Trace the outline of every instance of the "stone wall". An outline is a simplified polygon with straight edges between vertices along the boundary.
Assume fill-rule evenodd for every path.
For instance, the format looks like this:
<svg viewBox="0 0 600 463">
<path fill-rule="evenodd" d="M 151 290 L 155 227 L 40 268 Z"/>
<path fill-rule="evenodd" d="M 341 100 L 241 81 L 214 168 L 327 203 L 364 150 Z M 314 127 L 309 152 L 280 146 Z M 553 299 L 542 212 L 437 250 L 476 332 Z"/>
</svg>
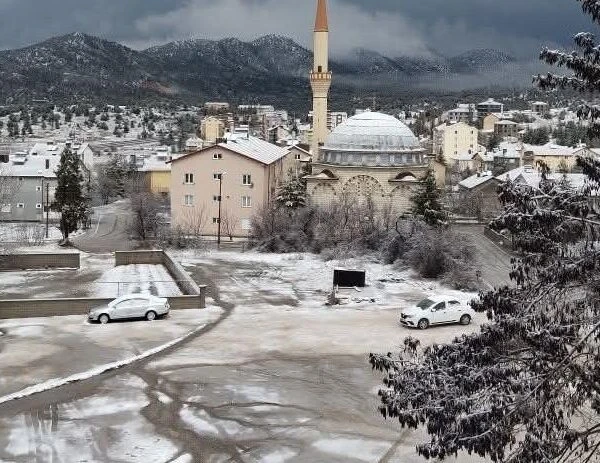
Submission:
<svg viewBox="0 0 600 463">
<path fill-rule="evenodd" d="M 62 268 L 69 268 L 76 269 L 80 268 L 80 254 L 77 252 L 70 252 L 68 253 L 35 253 L 13 254 L 0 255 L 0 271 L 13 270 L 38 270 Z"/>
</svg>

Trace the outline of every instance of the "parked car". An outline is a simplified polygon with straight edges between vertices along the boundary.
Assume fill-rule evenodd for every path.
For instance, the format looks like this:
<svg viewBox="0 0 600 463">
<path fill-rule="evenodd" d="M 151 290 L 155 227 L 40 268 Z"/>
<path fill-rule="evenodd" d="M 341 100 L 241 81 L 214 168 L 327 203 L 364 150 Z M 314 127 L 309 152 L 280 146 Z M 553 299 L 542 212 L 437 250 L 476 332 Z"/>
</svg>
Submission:
<svg viewBox="0 0 600 463">
<path fill-rule="evenodd" d="M 422 300 L 417 304 L 401 311 L 400 322 L 403 326 L 425 329 L 432 325 L 458 323 L 469 326 L 475 314 L 474 310 L 467 304 L 459 301 L 455 298 L 441 295 L 439 296 L 432 296 Z"/>
<path fill-rule="evenodd" d="M 112 320 L 123 319 L 144 318 L 149 321 L 155 320 L 158 317 L 165 316 L 170 311 L 170 306 L 167 299 L 147 294 L 127 294 L 116 299 L 104 306 L 96 307 L 90 310 L 88 317 L 88 321 L 96 321 L 105 324 Z"/>
</svg>

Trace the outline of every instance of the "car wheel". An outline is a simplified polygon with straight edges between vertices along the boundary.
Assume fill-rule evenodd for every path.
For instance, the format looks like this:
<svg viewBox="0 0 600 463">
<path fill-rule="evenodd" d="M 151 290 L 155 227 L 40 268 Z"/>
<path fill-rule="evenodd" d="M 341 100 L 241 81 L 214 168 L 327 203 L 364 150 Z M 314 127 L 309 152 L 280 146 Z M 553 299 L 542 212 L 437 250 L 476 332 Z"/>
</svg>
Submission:
<svg viewBox="0 0 600 463">
<path fill-rule="evenodd" d="M 418 322 L 417 326 L 419 329 L 424 330 L 428 328 L 429 326 L 429 321 L 426 319 L 422 319 Z"/>
<path fill-rule="evenodd" d="M 109 316 L 106 314 L 101 314 L 98 319 L 101 324 L 107 324 L 110 320 Z"/>
<path fill-rule="evenodd" d="M 156 312 L 152 311 L 150 311 L 146 313 L 146 320 L 151 321 L 155 320 L 157 316 Z"/>
<path fill-rule="evenodd" d="M 469 325 L 471 322 L 471 316 L 466 314 L 460 318 L 460 324 L 463 325 Z"/>
</svg>

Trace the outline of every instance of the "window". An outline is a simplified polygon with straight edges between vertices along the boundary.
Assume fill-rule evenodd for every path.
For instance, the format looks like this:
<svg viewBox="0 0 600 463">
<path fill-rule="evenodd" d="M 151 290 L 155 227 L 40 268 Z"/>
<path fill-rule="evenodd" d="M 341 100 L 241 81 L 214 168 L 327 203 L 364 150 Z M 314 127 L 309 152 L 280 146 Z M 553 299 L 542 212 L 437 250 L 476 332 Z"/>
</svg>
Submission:
<svg viewBox="0 0 600 463">
<path fill-rule="evenodd" d="M 220 173 L 214 173 L 213 175 L 213 179 L 215 180 L 219 180 L 221 178 L 222 174 Z"/>
<path fill-rule="evenodd" d="M 241 229 L 244 230 L 250 230 L 251 228 L 251 223 L 250 219 L 242 219 L 241 222 Z"/>
<path fill-rule="evenodd" d="M 25 207 L 24 203 L 18 203 L 16 207 L 19 208 L 23 208 Z"/>
<path fill-rule="evenodd" d="M 460 303 L 459 302 L 455 300 L 452 300 L 447 303 L 452 306 L 456 305 L 460 305 Z"/>
<path fill-rule="evenodd" d="M 37 209 L 42 209 L 42 204 L 38 203 L 37 203 L 35 207 Z"/>
<path fill-rule="evenodd" d="M 323 66 L 318 66 L 318 72 L 321 73 L 323 68 L 321 67 Z"/>
<path fill-rule="evenodd" d="M 214 153 L 213 155 L 213 159 L 216 160 L 222 159 L 222 153 Z"/>
<path fill-rule="evenodd" d="M 446 307 L 446 306 L 445 302 L 442 302 L 436 305 L 432 308 L 432 311 L 440 311 L 445 309 Z"/>
<path fill-rule="evenodd" d="M 295 160 L 299 161 L 301 159 L 301 155 L 299 154 L 295 154 Z"/>
<path fill-rule="evenodd" d="M 36 186 L 36 192 L 38 192 L 42 191 L 42 187 L 40 186 Z"/>
<path fill-rule="evenodd" d="M 220 219 L 216 217 L 213 217 L 213 224 L 217 224 L 220 223 Z"/>
<path fill-rule="evenodd" d="M 192 195 L 185 195 L 184 200 L 184 205 L 187 206 L 193 206 L 194 200 L 194 196 Z"/>
<path fill-rule="evenodd" d="M 217 195 L 213 195 L 213 201 L 217 202 L 221 201 L 221 196 Z"/>
<path fill-rule="evenodd" d="M 244 174 L 242 184 L 245 185 L 251 185 L 252 183 L 251 179 L 251 175 L 249 174 Z"/>
<path fill-rule="evenodd" d="M 249 196 L 242 196 L 242 207 L 245 208 L 250 208 L 251 206 L 251 197 Z"/>
<path fill-rule="evenodd" d="M 185 176 L 184 183 L 187 184 L 194 184 L 194 174 L 192 173 L 186 173 Z"/>
</svg>

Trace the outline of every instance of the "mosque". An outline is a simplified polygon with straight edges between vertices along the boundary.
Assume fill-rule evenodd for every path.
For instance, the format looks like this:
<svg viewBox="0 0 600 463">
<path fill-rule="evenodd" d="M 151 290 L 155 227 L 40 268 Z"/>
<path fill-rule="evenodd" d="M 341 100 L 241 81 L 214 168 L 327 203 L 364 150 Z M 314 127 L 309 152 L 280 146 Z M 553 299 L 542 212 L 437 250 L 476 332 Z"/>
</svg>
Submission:
<svg viewBox="0 0 600 463">
<path fill-rule="evenodd" d="M 423 177 L 428 168 L 425 152 L 417 138 L 407 126 L 392 116 L 376 112 L 367 112 L 351 117 L 328 134 L 327 125 L 328 97 L 332 74 L 328 67 L 328 24 L 326 0 L 318 0 L 314 34 L 314 65 L 309 77 L 313 94 L 313 139 L 311 148 L 313 153 L 312 174 L 306 177 L 308 195 L 314 204 L 325 205 L 345 197 L 357 202 L 369 198 L 380 208 L 389 207 L 395 212 L 400 213 L 410 209 L 410 199 L 419 179 Z"/>
</svg>

